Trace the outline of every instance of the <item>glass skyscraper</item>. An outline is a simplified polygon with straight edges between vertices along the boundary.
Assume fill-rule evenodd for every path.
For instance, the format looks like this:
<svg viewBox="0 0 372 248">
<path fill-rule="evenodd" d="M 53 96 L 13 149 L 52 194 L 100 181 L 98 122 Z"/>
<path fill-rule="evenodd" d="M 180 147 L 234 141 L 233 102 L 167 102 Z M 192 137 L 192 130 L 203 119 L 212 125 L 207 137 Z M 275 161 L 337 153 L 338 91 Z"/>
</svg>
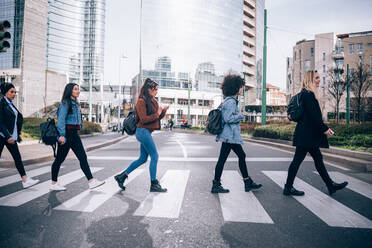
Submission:
<svg viewBox="0 0 372 248">
<path fill-rule="evenodd" d="M 91 79 L 94 85 L 98 84 L 102 79 L 104 64 L 104 44 L 105 22 L 105 0 L 49 0 L 48 10 L 47 57 L 47 69 L 53 71 L 66 74 L 69 82 L 77 83 L 81 85 L 83 89 L 88 89 L 89 81 Z"/>
</svg>

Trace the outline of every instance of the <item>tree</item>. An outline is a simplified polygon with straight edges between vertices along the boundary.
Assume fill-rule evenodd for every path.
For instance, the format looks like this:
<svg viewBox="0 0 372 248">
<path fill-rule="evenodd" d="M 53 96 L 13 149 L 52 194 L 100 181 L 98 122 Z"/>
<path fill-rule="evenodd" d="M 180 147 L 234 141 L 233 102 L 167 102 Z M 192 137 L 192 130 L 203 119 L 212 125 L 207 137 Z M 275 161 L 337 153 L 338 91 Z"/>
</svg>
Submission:
<svg viewBox="0 0 372 248">
<path fill-rule="evenodd" d="M 361 63 L 355 68 L 357 69 L 350 74 L 351 90 L 353 92 L 355 100 L 352 102 L 357 113 L 357 121 L 360 123 L 362 120 L 362 114 L 364 111 L 367 105 L 367 94 L 370 87 L 371 79 L 370 80 L 370 75 L 369 66 Z"/>
<path fill-rule="evenodd" d="M 339 120 L 339 107 L 341 99 L 342 96 L 345 91 L 346 87 L 346 85 L 344 73 L 344 69 L 340 68 L 337 63 L 334 68 L 329 69 L 328 74 L 328 93 L 334 98 L 335 102 L 335 111 L 336 121 L 338 124 Z"/>
</svg>

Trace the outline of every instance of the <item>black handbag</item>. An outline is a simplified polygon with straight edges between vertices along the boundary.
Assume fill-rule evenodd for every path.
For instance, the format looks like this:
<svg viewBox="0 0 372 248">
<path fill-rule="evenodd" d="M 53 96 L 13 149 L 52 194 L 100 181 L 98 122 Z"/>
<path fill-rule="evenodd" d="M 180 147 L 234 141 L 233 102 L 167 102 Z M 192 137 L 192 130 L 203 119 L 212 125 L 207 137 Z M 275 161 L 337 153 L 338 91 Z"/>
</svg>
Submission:
<svg viewBox="0 0 372 248">
<path fill-rule="evenodd" d="M 135 116 L 135 111 L 130 111 L 127 116 L 124 120 L 123 123 L 123 130 L 129 135 L 134 135 L 136 133 L 137 123 Z"/>
</svg>

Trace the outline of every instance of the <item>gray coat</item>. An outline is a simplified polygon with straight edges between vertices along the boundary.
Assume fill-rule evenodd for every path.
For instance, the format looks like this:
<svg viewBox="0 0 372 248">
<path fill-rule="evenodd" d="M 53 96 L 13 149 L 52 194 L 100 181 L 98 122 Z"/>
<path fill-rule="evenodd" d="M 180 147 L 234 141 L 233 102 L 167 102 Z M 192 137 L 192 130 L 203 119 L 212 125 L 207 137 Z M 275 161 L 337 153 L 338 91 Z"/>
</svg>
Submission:
<svg viewBox="0 0 372 248">
<path fill-rule="evenodd" d="M 228 143 L 237 144 L 242 144 L 243 142 L 240 131 L 241 131 L 240 126 L 240 121 L 243 120 L 243 116 L 240 112 L 238 108 L 238 100 L 232 96 L 227 96 L 223 103 L 221 111 L 222 113 L 223 131 L 216 137 L 216 141 L 220 141 Z"/>
</svg>

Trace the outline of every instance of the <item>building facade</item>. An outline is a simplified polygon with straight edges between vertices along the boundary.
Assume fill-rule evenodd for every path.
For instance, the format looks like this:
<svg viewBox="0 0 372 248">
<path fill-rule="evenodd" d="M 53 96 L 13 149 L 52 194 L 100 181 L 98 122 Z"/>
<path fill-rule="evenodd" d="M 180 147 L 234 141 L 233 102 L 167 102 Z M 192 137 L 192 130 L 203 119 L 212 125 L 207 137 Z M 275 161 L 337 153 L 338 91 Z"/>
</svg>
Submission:
<svg viewBox="0 0 372 248">
<path fill-rule="evenodd" d="M 266 86 L 267 90 L 266 97 L 267 101 L 267 105 L 272 106 L 286 106 L 286 95 L 285 93 L 280 91 L 280 88 L 271 84 L 267 84 Z"/>
</svg>

